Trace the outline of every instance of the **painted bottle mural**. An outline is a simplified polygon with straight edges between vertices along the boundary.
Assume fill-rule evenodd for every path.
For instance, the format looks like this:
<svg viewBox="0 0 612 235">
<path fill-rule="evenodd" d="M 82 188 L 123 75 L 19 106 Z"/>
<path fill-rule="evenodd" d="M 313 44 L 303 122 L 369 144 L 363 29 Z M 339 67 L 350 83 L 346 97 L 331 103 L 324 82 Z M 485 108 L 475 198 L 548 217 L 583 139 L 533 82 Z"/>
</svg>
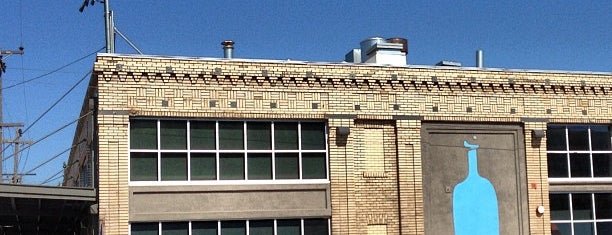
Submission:
<svg viewBox="0 0 612 235">
<path fill-rule="evenodd" d="M 464 147 L 468 149 L 468 173 L 465 179 L 454 187 L 453 194 L 453 215 L 455 235 L 499 235 L 499 222 L 498 203 L 496 193 L 494 188 L 490 181 L 478 174 L 478 161 L 477 150 L 480 146 L 464 141 Z"/>
</svg>

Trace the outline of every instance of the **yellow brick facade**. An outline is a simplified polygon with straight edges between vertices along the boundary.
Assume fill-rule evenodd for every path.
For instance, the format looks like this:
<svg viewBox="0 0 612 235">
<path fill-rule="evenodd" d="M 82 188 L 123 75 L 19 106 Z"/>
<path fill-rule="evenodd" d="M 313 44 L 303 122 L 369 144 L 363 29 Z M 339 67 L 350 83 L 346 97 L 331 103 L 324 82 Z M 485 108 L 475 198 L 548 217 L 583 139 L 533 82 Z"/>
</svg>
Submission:
<svg viewBox="0 0 612 235">
<path fill-rule="evenodd" d="M 421 145 L 421 125 L 428 122 L 461 123 L 512 123 L 524 126 L 530 234 L 550 234 L 550 214 L 538 215 L 533 211 L 539 204 L 548 208 L 548 191 L 545 138 L 539 146 L 532 145 L 531 130 L 546 130 L 547 123 L 612 123 L 612 74 L 578 73 L 425 67 L 407 66 L 401 67 L 368 65 L 308 63 L 275 61 L 229 60 L 127 56 L 100 54 L 95 64 L 92 86 L 97 88 L 99 148 L 99 216 L 105 228 L 105 234 L 127 234 L 129 229 L 128 186 L 128 126 L 130 117 L 197 118 L 226 119 L 304 119 L 325 120 L 329 127 L 329 172 L 331 191 L 331 234 L 402 234 L 425 234 L 424 221 Z M 370 133 L 382 133 L 382 149 L 363 149 Z M 367 163 L 365 155 L 382 151 L 383 155 L 376 158 L 385 161 L 380 164 Z M 336 127 L 349 127 L 351 133 L 345 138 L 337 137 Z"/>
</svg>

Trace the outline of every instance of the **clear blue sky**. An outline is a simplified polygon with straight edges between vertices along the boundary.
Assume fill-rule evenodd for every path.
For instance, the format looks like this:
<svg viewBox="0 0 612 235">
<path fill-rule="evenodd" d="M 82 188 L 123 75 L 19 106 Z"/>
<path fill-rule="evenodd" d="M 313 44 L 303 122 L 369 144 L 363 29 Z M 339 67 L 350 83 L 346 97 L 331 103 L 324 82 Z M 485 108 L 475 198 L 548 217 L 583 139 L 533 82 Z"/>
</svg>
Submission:
<svg viewBox="0 0 612 235">
<path fill-rule="evenodd" d="M 392 37 L 406 37 L 409 41 L 408 64 L 432 65 L 441 60 L 459 61 L 465 66 L 474 66 L 476 49 L 483 49 L 485 67 L 522 69 L 564 70 L 612 72 L 612 0 L 587 1 L 529 1 L 525 0 L 501 1 L 430 1 L 426 0 L 394 1 L 273 1 L 269 0 L 253 1 L 192 1 L 110 0 L 117 28 L 129 37 L 145 54 L 199 57 L 222 57 L 221 40 L 231 39 L 236 42 L 235 57 L 257 59 L 287 59 L 307 61 L 341 61 L 349 50 L 358 47 L 360 41 L 371 36 Z M 0 49 L 4 50 L 25 47 L 25 55 L 5 58 L 8 68 L 2 79 L 5 87 L 40 76 L 104 47 L 103 3 L 98 3 L 78 13 L 82 0 L 62 1 L 42 1 L 0 0 Z M 85 75 L 92 68 L 94 55 L 52 74 L 28 83 L 3 90 L 4 122 L 24 122 L 27 127 Z M 78 117 L 82 103 L 87 80 L 81 84 L 24 135 L 26 139 L 37 140 Z M 71 146 L 74 133 L 74 125 L 31 147 L 21 156 L 20 171 L 26 171 Z M 25 176 L 24 183 L 38 184 L 60 171 L 69 154 L 65 154 L 36 171 L 37 176 Z M 121 53 L 136 53 L 122 39 L 117 38 L 116 52 Z M 4 162 L 4 172 L 12 172 L 12 159 Z M 4 138 L 14 138 L 14 130 L 5 129 Z M 5 158 L 12 153 L 12 147 L 3 154 Z M 61 178 L 48 183 L 56 186 Z"/>
</svg>

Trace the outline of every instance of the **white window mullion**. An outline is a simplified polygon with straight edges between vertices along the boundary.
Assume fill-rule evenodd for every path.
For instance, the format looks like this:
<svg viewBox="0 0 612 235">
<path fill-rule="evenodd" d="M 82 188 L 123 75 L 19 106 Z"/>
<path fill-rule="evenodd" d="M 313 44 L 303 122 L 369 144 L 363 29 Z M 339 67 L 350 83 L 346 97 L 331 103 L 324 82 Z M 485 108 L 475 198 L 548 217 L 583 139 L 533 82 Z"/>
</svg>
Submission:
<svg viewBox="0 0 612 235">
<path fill-rule="evenodd" d="M 591 127 L 589 126 L 587 130 L 588 130 L 588 140 L 589 152 L 589 156 L 590 176 L 593 177 L 594 177 L 594 167 L 593 163 L 592 142 L 591 136 L 592 138 L 591 131 Z"/>
<path fill-rule="evenodd" d="M 300 234 L 303 235 L 304 235 L 304 219 L 300 219 Z"/>
<path fill-rule="evenodd" d="M 191 148 L 190 144 L 191 140 L 190 127 L 190 122 L 188 119 L 187 124 L 187 130 L 186 132 L 187 136 L 186 140 L 187 140 L 187 177 L 187 181 L 191 181 L 191 154 L 190 150 Z"/>
<path fill-rule="evenodd" d="M 159 120 L 157 120 L 157 134 L 156 132 L 157 138 L 157 161 L 157 181 L 161 181 L 161 139 L 161 121 Z"/>
<path fill-rule="evenodd" d="M 597 235 L 597 228 L 596 224 L 597 222 L 595 202 L 595 196 L 594 198 L 595 193 L 590 193 L 591 199 L 592 216 L 593 220 L 593 229 L 595 232 L 595 234 L 593 235 Z M 589 134 L 590 132 L 590 127 L 589 129 Z M 589 139 L 590 141 L 590 138 Z M 590 147 L 590 144 L 589 145 Z"/>
<path fill-rule="evenodd" d="M 569 151 L 569 130 L 568 126 L 565 126 L 565 135 L 566 149 L 567 153 L 566 154 L 567 170 L 568 177 L 570 178 L 572 177 L 571 172 L 571 167 L 570 162 L 571 164 L 570 157 L 571 157 Z"/>
<path fill-rule="evenodd" d="M 274 219 L 273 222 L 273 234 L 276 235 L 277 235 L 278 231 L 277 230 L 277 219 Z"/>
<path fill-rule="evenodd" d="M 217 235 L 221 235 L 221 221 L 219 221 L 221 220 L 217 221 Z"/>
<path fill-rule="evenodd" d="M 162 222 L 158 222 L 158 235 L 162 235 Z"/>
<path fill-rule="evenodd" d="M 243 123 L 243 146 L 244 151 L 243 155 L 244 169 L 244 179 L 247 180 L 248 180 L 248 164 L 247 155 L 248 155 L 246 151 L 248 149 L 247 142 L 247 123 L 245 120 Z"/>
<path fill-rule="evenodd" d="M 299 162 L 298 166 L 299 174 L 299 178 L 300 180 L 303 179 L 302 174 L 303 176 L 302 167 L 302 141 L 301 126 L 301 122 L 298 122 L 298 160 Z"/>
<path fill-rule="evenodd" d="M 189 221 L 188 224 L 188 235 L 192 235 L 192 221 Z"/>
<path fill-rule="evenodd" d="M 574 215 L 573 210 L 572 193 L 570 193 L 568 194 L 569 202 L 570 220 L 571 221 L 570 226 L 571 224 L 572 235 L 574 235 L 574 222 L 575 224 L 573 213 Z"/>
<path fill-rule="evenodd" d="M 271 158 L 272 176 L 272 180 L 274 180 L 276 179 L 275 164 L 275 131 L 274 122 L 271 122 L 271 151 L 272 149 Z M 276 229 L 275 227 L 275 233 L 273 234 L 276 234 Z M 276 219 L 275 221 L 275 226 L 276 224 Z"/>
<path fill-rule="evenodd" d="M 215 121 L 215 151 L 216 149 L 215 155 L 216 161 L 215 165 L 216 169 L 216 180 L 219 181 L 220 179 L 220 165 L 219 146 L 219 122 L 217 121 Z M 219 229 L 220 231 L 220 228 Z"/>
</svg>

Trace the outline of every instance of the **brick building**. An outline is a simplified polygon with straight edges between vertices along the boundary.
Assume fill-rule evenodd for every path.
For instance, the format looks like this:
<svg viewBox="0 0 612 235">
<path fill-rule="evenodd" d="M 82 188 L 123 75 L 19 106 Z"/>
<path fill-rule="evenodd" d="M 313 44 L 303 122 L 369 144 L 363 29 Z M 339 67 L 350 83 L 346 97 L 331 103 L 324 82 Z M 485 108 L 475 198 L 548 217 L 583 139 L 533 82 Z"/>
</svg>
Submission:
<svg viewBox="0 0 612 235">
<path fill-rule="evenodd" d="M 103 54 L 98 54 L 75 137 L 76 148 L 71 154 L 65 178 L 65 185 L 94 185 L 98 190 L 98 219 L 104 234 L 368 234 L 459 234 L 460 230 L 474 235 L 492 228 L 502 234 L 590 234 L 612 234 L 612 151 L 611 142 L 612 104 L 612 73 L 515 70 L 474 67 L 406 65 L 406 48 L 402 41 L 375 39 L 346 55 L 349 63 L 319 63 L 288 61 L 196 58 Z"/>
</svg>

